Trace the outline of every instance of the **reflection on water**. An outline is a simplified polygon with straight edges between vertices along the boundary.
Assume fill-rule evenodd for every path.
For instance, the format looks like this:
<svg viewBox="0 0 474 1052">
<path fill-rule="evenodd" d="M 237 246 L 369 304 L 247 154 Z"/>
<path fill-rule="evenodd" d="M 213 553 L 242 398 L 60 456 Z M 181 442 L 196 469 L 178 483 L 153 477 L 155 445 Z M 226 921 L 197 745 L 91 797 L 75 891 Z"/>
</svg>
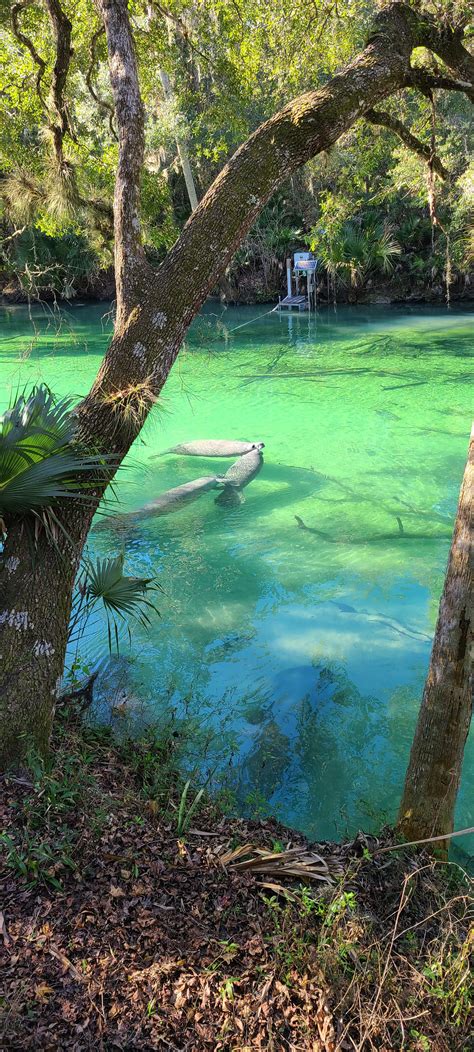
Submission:
<svg viewBox="0 0 474 1052">
<path fill-rule="evenodd" d="M 315 317 L 264 315 L 266 308 L 222 311 L 214 306 L 199 318 L 165 388 L 161 404 L 131 452 L 117 486 L 122 511 L 134 511 L 164 491 L 200 476 L 224 473 L 231 461 L 154 455 L 180 442 L 210 437 L 265 442 L 264 465 L 239 507 L 216 506 L 212 490 L 174 515 L 91 532 L 89 551 L 104 554 L 125 545 L 128 569 L 145 576 L 156 574 L 164 591 L 150 633 L 137 629 L 131 654 L 102 677 L 102 685 L 143 720 L 143 712 L 161 718 L 185 711 L 196 719 L 196 749 L 205 738 L 208 747 L 202 770 L 213 769 L 215 784 L 229 778 L 242 810 L 258 806 L 320 838 L 380 824 L 380 816 L 394 816 L 428 659 L 470 429 L 469 357 L 473 316 L 460 310 L 347 308 Z M 78 307 L 69 311 L 58 334 L 53 322 L 34 312 L 40 338 L 27 358 L 31 333 L 24 308 L 4 312 L 1 376 L 12 384 L 45 380 L 57 393 L 81 395 L 88 387 L 107 342 L 107 326 L 100 321 L 103 307 Z M 459 825 L 473 825 L 474 755 L 469 744 L 457 817 Z M 84 643 L 94 660 L 107 644 L 95 627 Z"/>
</svg>

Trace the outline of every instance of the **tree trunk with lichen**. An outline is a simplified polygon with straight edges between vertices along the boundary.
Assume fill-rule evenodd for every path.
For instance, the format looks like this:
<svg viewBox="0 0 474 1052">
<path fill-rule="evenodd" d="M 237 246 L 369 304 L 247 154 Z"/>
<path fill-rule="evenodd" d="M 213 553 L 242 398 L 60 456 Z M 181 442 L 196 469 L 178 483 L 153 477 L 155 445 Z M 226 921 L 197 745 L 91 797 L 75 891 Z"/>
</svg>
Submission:
<svg viewBox="0 0 474 1052">
<path fill-rule="evenodd" d="M 114 335 L 90 392 L 76 410 L 79 436 L 84 446 L 115 454 L 118 463 L 126 454 L 163 387 L 189 325 L 265 204 L 278 186 L 306 161 L 332 146 L 365 112 L 411 82 L 410 56 L 415 46 L 429 47 L 474 85 L 474 62 L 462 46 L 460 35 L 438 27 L 403 3 L 393 3 L 379 13 L 366 49 L 322 88 L 302 95 L 257 129 L 224 168 L 190 218 L 177 242 L 157 272 L 146 261 L 140 234 L 139 185 L 144 149 L 144 119 L 126 0 L 98 0 L 107 38 L 109 67 L 119 138 L 119 151 L 114 200 L 115 261 L 117 311 Z M 99 489 L 88 506 L 70 501 L 56 510 L 73 543 L 61 542 L 61 557 L 41 534 L 33 558 L 21 521 L 7 521 L 8 534 L 0 568 L 0 767 L 21 761 L 30 743 L 44 752 L 51 725 L 58 682 L 63 666 L 74 577 L 93 514 L 102 494 Z"/>
<path fill-rule="evenodd" d="M 58 541 L 58 548 L 51 544 L 44 533 L 39 533 L 34 554 L 32 550 L 33 528 L 29 534 L 23 522 L 23 528 L 9 529 L 0 566 L 0 753 L 4 767 L 21 765 L 30 750 L 46 755 L 58 691 L 63 670 L 73 587 L 77 561 L 70 549 Z"/>
<path fill-rule="evenodd" d="M 465 743 L 471 722 L 473 696 L 472 657 L 474 600 L 473 583 L 474 530 L 473 525 L 474 501 L 474 427 L 463 480 L 443 593 L 441 600 L 430 664 L 411 752 L 399 817 L 399 829 L 408 841 L 451 833 L 454 827 L 454 811 L 461 773 Z"/>
</svg>

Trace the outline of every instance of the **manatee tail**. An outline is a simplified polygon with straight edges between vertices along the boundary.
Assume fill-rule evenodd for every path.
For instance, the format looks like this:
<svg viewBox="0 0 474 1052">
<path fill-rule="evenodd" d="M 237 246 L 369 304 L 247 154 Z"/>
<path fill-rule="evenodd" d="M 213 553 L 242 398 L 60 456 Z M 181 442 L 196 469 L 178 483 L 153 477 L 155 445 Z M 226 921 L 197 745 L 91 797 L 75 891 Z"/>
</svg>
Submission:
<svg viewBox="0 0 474 1052">
<path fill-rule="evenodd" d="M 231 507 L 240 505 L 245 499 L 241 491 L 238 487 L 228 485 L 224 485 L 223 489 L 215 499 L 215 503 L 221 506 Z"/>
</svg>

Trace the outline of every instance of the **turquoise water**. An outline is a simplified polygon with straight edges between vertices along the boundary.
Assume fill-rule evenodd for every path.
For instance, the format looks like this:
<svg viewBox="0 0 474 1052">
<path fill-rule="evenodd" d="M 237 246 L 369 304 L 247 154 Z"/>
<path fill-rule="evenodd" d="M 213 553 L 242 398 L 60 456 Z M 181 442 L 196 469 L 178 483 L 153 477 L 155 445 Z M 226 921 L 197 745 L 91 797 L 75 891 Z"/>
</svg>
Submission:
<svg viewBox="0 0 474 1052">
<path fill-rule="evenodd" d="M 222 309 L 211 305 L 195 323 L 157 407 L 118 478 L 120 510 L 134 510 L 163 491 L 201 475 L 224 471 L 231 462 L 155 455 L 173 444 L 197 438 L 238 438 L 265 442 L 265 464 L 239 508 L 218 507 L 211 492 L 172 516 L 149 519 L 120 533 L 112 528 L 90 533 L 90 553 L 106 554 L 125 546 L 128 569 L 139 574 L 156 574 L 163 589 L 150 631 L 136 629 L 132 647 L 102 675 L 102 688 L 125 703 L 133 719 L 186 713 L 197 721 L 196 745 L 202 778 L 212 769 L 213 784 L 230 784 L 242 811 L 270 812 L 316 837 L 332 837 L 378 825 L 395 814 L 428 660 L 470 430 L 472 313 L 456 309 L 343 308 L 314 317 L 265 315 L 265 308 Z M 12 387 L 44 380 L 58 394 L 84 395 L 96 371 L 111 328 L 103 306 L 77 306 L 58 319 L 37 309 L 7 308 L 2 312 L 1 365 L 3 403 Z M 473 825 L 474 749 L 470 740 L 456 817 L 459 826 Z M 93 661 L 107 650 L 102 624 L 87 634 L 81 646 Z"/>
</svg>

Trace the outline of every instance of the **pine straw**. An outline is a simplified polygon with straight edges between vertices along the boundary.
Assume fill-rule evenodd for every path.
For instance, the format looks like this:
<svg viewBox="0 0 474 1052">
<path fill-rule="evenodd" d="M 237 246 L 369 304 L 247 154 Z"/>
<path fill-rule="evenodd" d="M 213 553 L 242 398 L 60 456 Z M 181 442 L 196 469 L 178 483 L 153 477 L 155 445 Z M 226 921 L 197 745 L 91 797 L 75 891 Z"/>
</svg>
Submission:
<svg viewBox="0 0 474 1052">
<path fill-rule="evenodd" d="M 350 843 L 313 845 L 274 822 L 224 820 L 208 809 L 199 815 L 199 830 L 178 841 L 173 820 L 165 821 L 137 789 L 132 771 L 114 745 L 91 746 L 86 763 L 79 733 L 58 751 L 58 779 L 77 762 L 78 787 L 72 800 L 44 804 L 44 788 L 34 792 L 22 782 L 3 782 L 2 795 L 3 822 L 19 847 L 28 832 L 30 855 L 39 845 L 54 852 L 33 885 L 12 867 L 3 868 L 0 949 L 3 984 L 2 1048 L 12 1050 L 204 1050 L 316 1052 L 394 1050 L 456 1052 L 467 1049 L 468 898 L 465 883 L 450 886 L 450 868 L 421 855 L 400 852 L 366 858 L 381 842 L 360 836 Z M 273 850 L 277 839 L 285 851 Z"/>
</svg>

